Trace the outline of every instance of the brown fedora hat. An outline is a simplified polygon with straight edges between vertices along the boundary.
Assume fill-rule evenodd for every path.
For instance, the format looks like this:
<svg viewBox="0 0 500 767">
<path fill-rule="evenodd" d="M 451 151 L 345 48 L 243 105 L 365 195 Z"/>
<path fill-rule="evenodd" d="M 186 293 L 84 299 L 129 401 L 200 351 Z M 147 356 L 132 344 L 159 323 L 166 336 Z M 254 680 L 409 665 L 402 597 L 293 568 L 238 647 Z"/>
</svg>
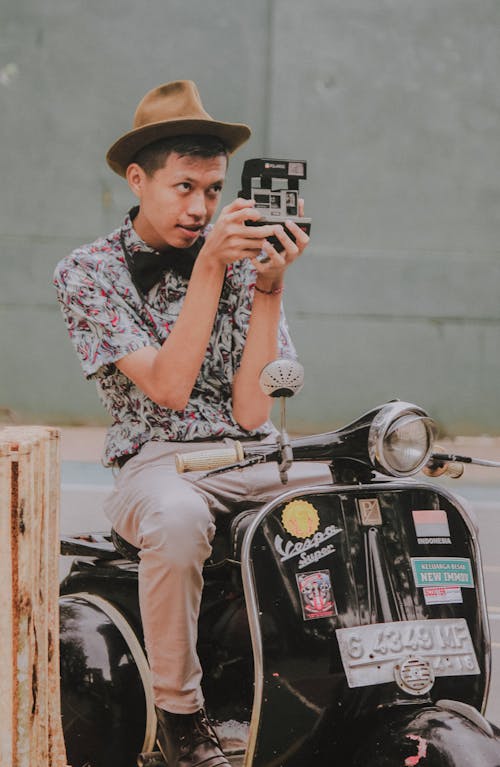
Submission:
<svg viewBox="0 0 500 767">
<path fill-rule="evenodd" d="M 132 130 L 121 137 L 111 146 L 106 157 L 109 166 L 121 176 L 125 176 L 127 168 L 138 151 L 147 145 L 159 139 L 185 135 L 212 135 L 220 138 L 231 154 L 251 136 L 251 130 L 247 125 L 216 122 L 204 109 L 195 83 L 189 80 L 179 80 L 162 85 L 148 92 L 140 102 L 135 113 Z"/>
</svg>

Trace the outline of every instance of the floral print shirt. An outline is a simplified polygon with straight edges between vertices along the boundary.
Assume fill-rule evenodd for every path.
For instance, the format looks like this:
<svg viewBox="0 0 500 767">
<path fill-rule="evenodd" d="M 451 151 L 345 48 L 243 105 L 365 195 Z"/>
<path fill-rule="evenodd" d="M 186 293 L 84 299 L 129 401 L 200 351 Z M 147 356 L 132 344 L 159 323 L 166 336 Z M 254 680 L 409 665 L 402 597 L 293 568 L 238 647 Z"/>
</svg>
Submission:
<svg viewBox="0 0 500 767">
<path fill-rule="evenodd" d="M 233 418 L 231 384 L 242 357 L 251 312 L 256 273 L 248 258 L 228 266 L 219 305 L 207 351 L 189 401 L 184 411 L 176 411 L 160 406 L 149 398 L 115 366 L 114 362 L 145 346 L 158 347 L 168 336 L 182 308 L 188 281 L 171 270 L 147 293 L 145 303 L 132 282 L 120 241 L 121 236 L 131 258 L 137 251 L 152 250 L 136 234 L 129 213 L 121 227 L 107 236 L 77 249 L 61 260 L 55 270 L 54 283 L 68 331 L 87 378 L 95 380 L 100 399 L 113 420 L 106 437 L 103 464 L 111 466 L 117 457 L 134 453 L 147 441 L 189 441 L 231 438 L 263 437 L 275 430 L 270 421 L 253 431 L 245 431 Z M 295 353 L 282 312 L 279 334 L 279 356 L 294 357 Z"/>
</svg>

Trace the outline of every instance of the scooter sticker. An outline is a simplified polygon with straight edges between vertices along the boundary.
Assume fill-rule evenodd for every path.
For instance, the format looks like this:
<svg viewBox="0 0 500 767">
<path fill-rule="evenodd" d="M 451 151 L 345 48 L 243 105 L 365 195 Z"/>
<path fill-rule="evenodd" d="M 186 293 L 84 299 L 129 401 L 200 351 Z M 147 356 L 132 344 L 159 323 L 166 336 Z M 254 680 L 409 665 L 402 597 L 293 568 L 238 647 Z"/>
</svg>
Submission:
<svg viewBox="0 0 500 767">
<path fill-rule="evenodd" d="M 294 542 L 290 540 L 285 541 L 280 535 L 276 535 L 274 541 L 274 545 L 282 563 L 299 556 L 298 569 L 301 569 L 320 560 L 336 551 L 335 546 L 330 543 L 324 544 L 343 530 L 333 525 L 328 525 L 324 531 L 317 531 L 315 534 L 308 538 Z"/>
<path fill-rule="evenodd" d="M 382 525 L 382 520 L 379 502 L 377 498 L 372 499 L 357 499 L 357 502 L 363 525 L 367 526 L 378 525 Z"/>
<path fill-rule="evenodd" d="M 461 587 L 457 586 L 442 586 L 437 587 L 423 587 L 424 600 L 427 605 L 440 604 L 454 604 L 463 603 L 463 599 Z"/>
<path fill-rule="evenodd" d="M 474 583 L 470 560 L 467 558 L 424 558 L 419 557 L 411 559 L 416 587 L 423 588 L 431 586 L 456 586 L 464 588 L 474 588 Z"/>
<path fill-rule="evenodd" d="M 294 500 L 286 505 L 282 513 L 282 521 L 284 529 L 296 538 L 307 538 L 314 534 L 319 528 L 319 516 L 315 507 L 309 502 L 302 500 Z"/>
<path fill-rule="evenodd" d="M 432 509 L 430 510 L 413 510 L 412 513 L 418 544 L 451 544 L 450 534 L 447 514 L 445 510 Z"/>
<path fill-rule="evenodd" d="M 322 570 L 320 571 L 296 574 L 296 576 L 301 602 L 304 621 L 335 616 L 337 613 L 333 593 L 329 570 Z"/>
</svg>

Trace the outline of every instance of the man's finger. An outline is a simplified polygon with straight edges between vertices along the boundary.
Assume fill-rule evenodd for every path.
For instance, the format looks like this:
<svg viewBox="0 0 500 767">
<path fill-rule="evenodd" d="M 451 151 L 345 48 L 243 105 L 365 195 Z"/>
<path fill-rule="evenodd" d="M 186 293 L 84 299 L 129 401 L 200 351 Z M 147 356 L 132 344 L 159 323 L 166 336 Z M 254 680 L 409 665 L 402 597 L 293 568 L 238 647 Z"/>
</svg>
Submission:
<svg viewBox="0 0 500 767">
<path fill-rule="evenodd" d="M 276 234 L 277 229 L 277 225 L 265 224 L 256 226 L 250 225 L 245 225 L 243 220 L 242 223 L 244 227 L 240 233 L 245 239 L 260 240 L 263 242 Z"/>
<path fill-rule="evenodd" d="M 262 211 L 250 206 L 247 204 L 246 206 L 238 207 L 228 212 L 228 218 L 231 218 L 231 220 L 244 222 L 246 220 L 259 221 L 259 219 L 262 219 Z M 246 202 L 249 203 L 248 199 Z"/>
<path fill-rule="evenodd" d="M 252 259 L 252 263 L 259 272 L 265 272 L 271 269 L 282 268 L 287 264 L 283 253 L 278 253 L 274 247 L 270 243 L 266 241 L 263 246 L 262 253 L 256 258 Z"/>
<path fill-rule="evenodd" d="M 255 205 L 255 201 L 253 199 L 249 199 L 238 197 L 230 203 L 224 207 L 224 211 L 232 212 L 239 210 L 243 208 L 249 208 L 253 209 Z"/>
<path fill-rule="evenodd" d="M 296 256 L 299 252 L 299 247 L 288 235 L 285 229 L 281 227 L 277 227 L 276 234 L 277 238 L 282 245 L 288 255 L 292 257 Z M 287 225 L 291 222 L 287 222 Z"/>
<path fill-rule="evenodd" d="M 295 238 L 296 242 L 299 246 L 305 247 L 308 243 L 310 239 L 306 232 L 299 226 L 294 222 L 290 220 L 286 220 L 285 224 L 287 228 Z"/>
</svg>

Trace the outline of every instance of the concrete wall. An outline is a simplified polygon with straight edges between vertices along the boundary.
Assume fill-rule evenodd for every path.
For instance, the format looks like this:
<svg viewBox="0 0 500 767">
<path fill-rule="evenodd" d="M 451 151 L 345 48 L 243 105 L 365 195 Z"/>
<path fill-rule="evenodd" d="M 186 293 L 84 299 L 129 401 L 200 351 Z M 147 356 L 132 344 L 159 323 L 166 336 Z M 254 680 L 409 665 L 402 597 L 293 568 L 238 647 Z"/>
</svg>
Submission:
<svg viewBox="0 0 500 767">
<path fill-rule="evenodd" d="M 150 87 L 173 78 L 193 78 L 198 84 L 207 110 L 217 118 L 251 123 L 254 137 L 232 162 L 224 201 L 236 196 L 242 160 L 264 154 L 309 160 L 309 179 L 303 187 L 308 213 L 314 218 L 311 249 L 288 276 L 285 300 L 288 317 L 307 376 L 307 386 L 290 407 L 294 428 L 323 428 L 344 422 L 376 403 L 394 397 L 420 402 L 455 432 L 500 432 L 499 256 L 497 239 L 500 220 L 499 48 L 500 4 L 495 0 L 322 0 L 154 0 L 6 0 L 0 10 L 0 173 L 3 181 L 0 211 L 0 408 L 11 409 L 24 419 L 85 422 L 104 420 L 93 385 L 85 382 L 65 331 L 50 282 L 54 265 L 71 248 L 115 228 L 133 200 L 126 186 L 104 163 L 104 153 L 117 136 L 129 129 L 135 104 Z"/>
</svg>

